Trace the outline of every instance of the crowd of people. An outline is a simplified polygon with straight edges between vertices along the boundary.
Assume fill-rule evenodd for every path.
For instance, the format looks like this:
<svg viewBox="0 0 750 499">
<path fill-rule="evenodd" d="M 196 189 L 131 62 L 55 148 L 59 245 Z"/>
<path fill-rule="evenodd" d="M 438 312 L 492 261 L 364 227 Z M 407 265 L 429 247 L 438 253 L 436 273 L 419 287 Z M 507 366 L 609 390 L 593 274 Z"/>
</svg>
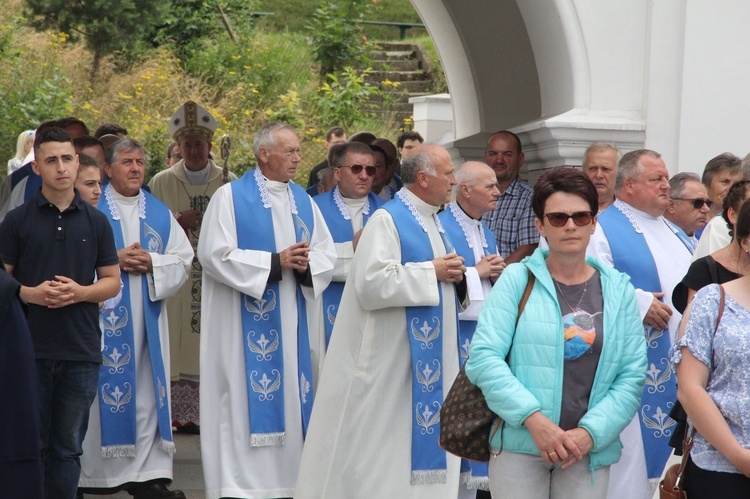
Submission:
<svg viewBox="0 0 750 499">
<path fill-rule="evenodd" d="M 211 145 L 218 123 L 203 106 L 188 100 L 170 118 L 164 170 L 145 183 L 146 150 L 121 126 L 105 122 L 90 136 L 87 125 L 74 117 L 48 121 L 18 136 L 18 151 L 0 188 L 0 255 L 6 272 L 0 275 L 0 369 L 18 382 L 0 389 L 7 401 L 25 396 L 31 403 L 2 405 L 4 445 L 0 453 L 0 488 L 5 498 L 78 498 L 126 491 L 137 499 L 185 499 L 185 493 L 171 488 L 175 431 L 200 435 L 206 498 L 349 498 L 354 497 L 455 498 L 651 498 L 673 450 L 669 438 L 692 427 L 697 431 L 685 480 L 689 497 L 745 497 L 750 487 L 749 397 L 745 390 L 748 342 L 742 326 L 750 308 L 745 281 L 750 268 L 750 167 L 729 152 L 709 160 L 702 175 L 670 173 L 659 152 L 643 149 L 622 154 L 614 143 L 595 142 L 584 152 L 582 166 L 545 170 L 533 186 L 519 179 L 525 158 L 520 138 L 507 129 L 490 135 L 483 160 L 455 166 L 448 150 L 407 131 L 395 141 L 333 127 L 326 134 L 327 158 L 312 169 L 307 187 L 293 183 L 302 154 L 296 130 L 285 123 L 268 123 L 255 133 L 252 147 L 258 165 L 239 177 L 217 165 Z M 440 409 L 462 365 L 503 425 L 487 444 L 494 456 L 488 464 L 460 459 L 439 446 Z M 688 415 L 687 425 L 673 411 L 678 399 Z"/>
</svg>

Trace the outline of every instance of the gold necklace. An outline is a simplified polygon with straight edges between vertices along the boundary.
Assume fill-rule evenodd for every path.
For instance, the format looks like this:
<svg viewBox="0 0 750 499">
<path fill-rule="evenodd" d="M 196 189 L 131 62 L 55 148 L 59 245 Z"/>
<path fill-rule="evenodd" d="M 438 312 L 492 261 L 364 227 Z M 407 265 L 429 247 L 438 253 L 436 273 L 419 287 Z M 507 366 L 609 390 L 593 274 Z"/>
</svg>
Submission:
<svg viewBox="0 0 750 499">
<path fill-rule="evenodd" d="M 558 280 L 552 279 L 556 286 L 560 295 L 565 303 L 569 308 L 574 315 L 581 311 L 580 306 L 584 298 L 587 291 L 587 287 L 589 279 L 586 280 L 584 284 L 584 289 L 576 307 L 574 309 L 567 300 L 559 285 Z"/>
</svg>

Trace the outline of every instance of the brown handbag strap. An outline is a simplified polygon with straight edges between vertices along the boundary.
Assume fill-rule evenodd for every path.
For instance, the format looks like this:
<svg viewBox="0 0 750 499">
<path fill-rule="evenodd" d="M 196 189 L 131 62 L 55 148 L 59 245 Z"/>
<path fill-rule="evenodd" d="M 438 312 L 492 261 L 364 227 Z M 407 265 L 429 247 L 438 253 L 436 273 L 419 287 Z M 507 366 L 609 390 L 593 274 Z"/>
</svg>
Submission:
<svg viewBox="0 0 750 499">
<path fill-rule="evenodd" d="M 509 364 L 510 352 L 518 323 L 523 312 L 535 282 L 535 276 L 528 267 L 526 268 L 528 277 L 527 283 L 518 306 L 518 312 L 515 323 L 516 328 L 514 328 L 513 335 L 508 353 L 505 360 L 507 365 Z M 490 434 L 490 442 L 503 422 L 502 418 L 498 417 L 492 427 Z M 501 446 L 500 450 L 497 454 L 502 452 L 504 442 L 501 440 Z"/>
<path fill-rule="evenodd" d="M 521 315 L 523 312 L 535 282 L 535 277 L 531 270 L 527 268 L 528 280 L 525 289 L 518 306 L 518 313 L 516 319 L 516 327 Z"/>
</svg>

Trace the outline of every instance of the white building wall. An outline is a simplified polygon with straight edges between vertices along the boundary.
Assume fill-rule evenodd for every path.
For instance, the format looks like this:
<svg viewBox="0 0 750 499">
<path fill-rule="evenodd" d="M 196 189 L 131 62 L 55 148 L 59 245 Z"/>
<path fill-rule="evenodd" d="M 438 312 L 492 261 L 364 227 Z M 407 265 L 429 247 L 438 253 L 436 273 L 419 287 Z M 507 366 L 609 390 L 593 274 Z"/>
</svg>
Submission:
<svg viewBox="0 0 750 499">
<path fill-rule="evenodd" d="M 743 158 L 750 150 L 750 2 L 739 0 L 692 0 L 686 2 L 684 64 L 679 120 L 679 149 L 678 162 L 680 170 L 700 172 L 708 160 L 722 152 L 731 152 Z"/>
</svg>

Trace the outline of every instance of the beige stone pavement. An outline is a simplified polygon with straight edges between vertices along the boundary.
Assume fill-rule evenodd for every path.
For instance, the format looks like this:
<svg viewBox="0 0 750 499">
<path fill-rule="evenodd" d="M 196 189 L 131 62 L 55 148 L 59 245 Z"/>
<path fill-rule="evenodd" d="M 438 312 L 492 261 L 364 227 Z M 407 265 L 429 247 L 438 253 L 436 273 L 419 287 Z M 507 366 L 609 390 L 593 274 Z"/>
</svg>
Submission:
<svg viewBox="0 0 750 499">
<path fill-rule="evenodd" d="M 188 435 L 174 432 L 175 445 L 177 450 L 174 460 L 174 481 L 169 489 L 181 489 L 186 495 L 187 499 L 205 499 L 205 488 L 201 463 L 200 437 L 196 435 Z M 121 492 L 115 495 L 101 496 L 85 494 L 85 499 L 125 499 L 133 497 L 125 492 Z M 664 469 L 675 463 L 679 463 L 679 458 L 673 455 Z M 653 499 L 658 499 L 659 495 L 658 489 L 654 495 Z"/>
<path fill-rule="evenodd" d="M 190 435 L 175 433 L 174 437 L 176 448 L 174 459 L 174 480 L 169 489 L 181 489 L 186 495 L 187 499 L 205 499 L 205 488 L 201 463 L 200 440 L 199 435 Z M 133 498 L 127 492 L 121 492 L 113 495 L 104 496 L 85 494 L 85 499 L 122 499 Z"/>
</svg>

